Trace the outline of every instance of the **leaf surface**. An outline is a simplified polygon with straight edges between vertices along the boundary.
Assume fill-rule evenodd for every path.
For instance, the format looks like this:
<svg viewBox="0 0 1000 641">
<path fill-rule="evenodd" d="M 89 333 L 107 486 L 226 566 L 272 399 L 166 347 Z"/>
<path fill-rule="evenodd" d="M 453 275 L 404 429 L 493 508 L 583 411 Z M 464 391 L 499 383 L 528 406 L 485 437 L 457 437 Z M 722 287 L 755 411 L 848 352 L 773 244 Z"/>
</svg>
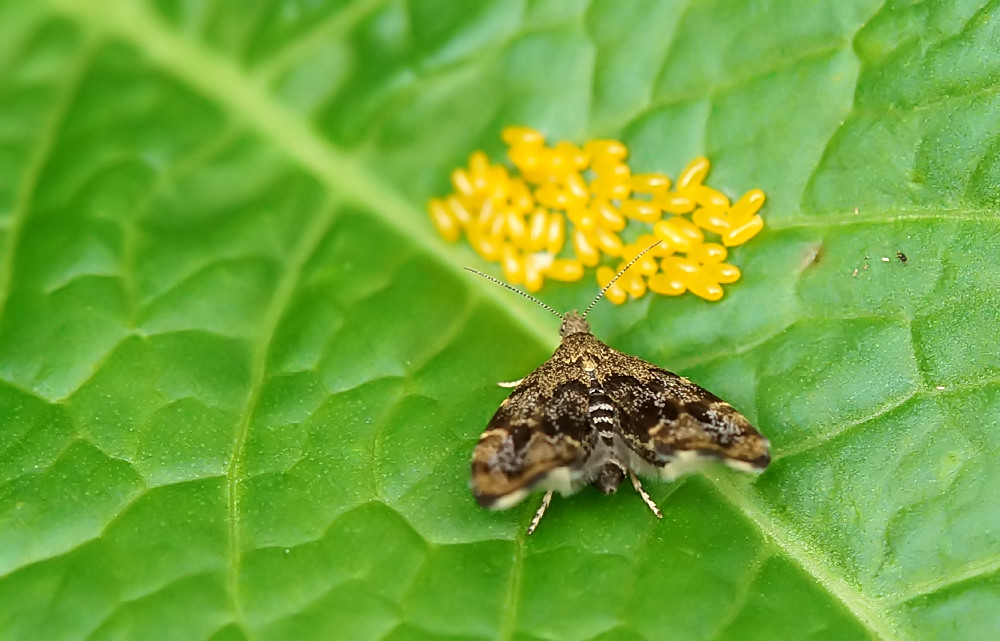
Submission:
<svg viewBox="0 0 1000 641">
<path fill-rule="evenodd" d="M 1000 496 L 992 488 L 1000 458 L 998 205 L 1000 165 L 996 5 L 973 2 L 614 2 L 240 2 L 0 1 L 0 598 L 0 639 L 602 639 L 982 639 L 1000 629 Z M 632 167 L 675 173 L 702 153 L 714 162 L 710 182 L 733 197 L 757 186 L 768 194 L 765 232 L 731 254 L 745 275 L 718 304 L 687 297 L 599 305 L 590 318 L 598 336 L 610 344 L 681 373 L 732 402 L 774 442 L 775 463 L 759 478 L 721 469 L 648 488 L 666 515 L 657 522 L 630 490 L 609 498 L 588 490 L 555 503 L 535 536 L 523 535 L 534 504 L 495 514 L 476 508 L 466 487 L 470 449 L 505 393 L 493 382 L 520 378 L 544 360 L 557 342 L 557 320 L 460 269 L 482 263 L 468 248 L 439 240 L 422 209 L 427 197 L 448 191 L 448 173 L 478 147 L 500 157 L 499 129 L 508 124 L 534 125 L 555 140 L 618 136 L 632 149 Z M 545 287 L 541 297 L 560 310 L 585 306 L 597 289 L 590 281 Z"/>
</svg>

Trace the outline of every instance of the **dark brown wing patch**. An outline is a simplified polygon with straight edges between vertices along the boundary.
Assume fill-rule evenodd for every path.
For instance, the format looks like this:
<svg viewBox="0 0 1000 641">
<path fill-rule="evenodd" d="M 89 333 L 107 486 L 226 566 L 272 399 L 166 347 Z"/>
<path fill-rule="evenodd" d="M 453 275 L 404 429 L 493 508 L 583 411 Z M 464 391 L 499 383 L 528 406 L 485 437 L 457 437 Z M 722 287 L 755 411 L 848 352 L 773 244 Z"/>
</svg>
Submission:
<svg viewBox="0 0 1000 641">
<path fill-rule="evenodd" d="M 740 469 L 764 470 L 770 462 L 767 440 L 740 414 L 731 406 L 706 390 L 668 371 L 646 364 L 649 368 L 644 380 L 628 375 L 611 375 L 603 382 L 608 393 L 622 410 L 621 437 L 628 448 L 643 461 L 661 469 L 679 459 L 697 456 L 718 459 Z"/>
<path fill-rule="evenodd" d="M 554 386 L 551 396 L 542 394 L 535 381 L 525 380 L 498 409 L 473 452 L 471 486 L 476 499 L 481 506 L 503 509 L 516 503 L 533 488 L 547 481 L 575 485 L 574 474 L 583 471 L 583 464 L 594 449 L 596 434 L 588 425 L 588 387 L 580 381 L 570 380 Z M 560 472 L 565 478 L 550 478 Z"/>
</svg>

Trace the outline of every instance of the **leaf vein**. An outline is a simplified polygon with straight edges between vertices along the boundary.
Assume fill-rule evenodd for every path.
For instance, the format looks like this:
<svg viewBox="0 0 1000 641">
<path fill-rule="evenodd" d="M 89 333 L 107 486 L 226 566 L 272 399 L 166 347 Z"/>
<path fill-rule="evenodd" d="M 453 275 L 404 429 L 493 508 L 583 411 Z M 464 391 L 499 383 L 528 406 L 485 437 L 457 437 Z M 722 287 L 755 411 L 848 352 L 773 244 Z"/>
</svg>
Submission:
<svg viewBox="0 0 1000 641">
<path fill-rule="evenodd" d="M 1000 555 L 990 558 L 980 559 L 966 565 L 956 572 L 939 576 L 926 582 L 911 584 L 905 594 L 883 597 L 879 602 L 887 607 L 897 607 L 911 601 L 921 598 L 950 587 L 992 575 L 1000 572 Z"/>
<path fill-rule="evenodd" d="M 83 43 L 77 58 L 77 62 L 67 71 L 50 113 L 44 122 L 43 133 L 39 136 L 35 150 L 28 162 L 24 177 L 13 204 L 13 211 L 8 222 L 7 241 L 3 249 L 2 266 L 0 270 L 0 318 L 3 317 L 11 291 L 18 247 L 21 243 L 21 234 L 30 211 L 34 193 L 46 164 L 58 138 L 59 129 L 69 113 L 72 101 L 80 87 L 86 73 L 93 61 L 96 49 L 94 40 L 89 39 Z"/>
<path fill-rule="evenodd" d="M 243 459 L 251 421 L 266 381 L 267 358 L 270 346 L 283 314 L 289 307 L 304 266 L 320 244 L 335 219 L 336 207 L 331 203 L 323 207 L 310 224 L 305 225 L 296 247 L 292 251 L 280 278 L 270 304 L 265 311 L 253 354 L 251 378 L 246 402 L 240 418 L 236 425 L 231 456 L 226 472 L 227 482 L 227 499 L 229 538 L 227 587 L 232 606 L 242 629 L 252 638 L 239 596 L 238 583 L 242 555 L 240 525 L 240 484 L 243 473 Z"/>
<path fill-rule="evenodd" d="M 736 508 L 782 551 L 785 556 L 815 579 L 830 595 L 841 603 L 875 637 L 888 641 L 904 639 L 894 622 L 887 620 L 874 601 L 864 596 L 857 587 L 849 583 L 817 553 L 811 549 L 788 528 L 778 524 L 772 515 L 734 486 L 722 473 L 716 472 L 707 476 L 719 494 Z"/>
<path fill-rule="evenodd" d="M 122 0 L 97 7 L 69 1 L 54 0 L 54 7 L 72 19 L 107 31 L 145 53 L 153 62 L 194 87 L 271 143 L 315 177 L 337 198 L 361 206 L 375 218 L 408 238 L 417 248 L 459 272 L 473 255 L 468 249 L 448 243 L 438 235 L 426 216 L 375 174 L 364 163 L 326 141 L 308 124 L 285 108 L 243 69 L 198 44 L 181 38 L 144 6 Z M 550 346 L 552 341 L 549 325 L 541 321 L 542 314 L 527 303 L 511 299 L 507 293 L 496 287 L 474 287 L 470 285 L 470 292 L 495 304 L 528 330 L 540 344 Z"/>
</svg>

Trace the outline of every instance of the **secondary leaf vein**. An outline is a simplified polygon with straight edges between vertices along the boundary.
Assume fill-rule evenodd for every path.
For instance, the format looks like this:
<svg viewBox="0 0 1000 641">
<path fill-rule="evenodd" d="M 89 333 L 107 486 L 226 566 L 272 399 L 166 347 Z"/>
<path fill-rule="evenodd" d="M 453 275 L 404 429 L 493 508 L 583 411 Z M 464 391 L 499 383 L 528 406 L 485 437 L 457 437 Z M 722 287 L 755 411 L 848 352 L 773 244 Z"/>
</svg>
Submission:
<svg viewBox="0 0 1000 641">
<path fill-rule="evenodd" d="M 854 586 L 850 584 L 788 529 L 777 523 L 774 518 L 737 488 L 720 473 L 713 473 L 708 478 L 720 494 L 742 513 L 793 562 L 814 578 L 831 596 L 843 604 L 872 635 L 887 641 L 904 640 L 894 623 L 888 621 L 875 602 L 867 598 Z"/>
</svg>

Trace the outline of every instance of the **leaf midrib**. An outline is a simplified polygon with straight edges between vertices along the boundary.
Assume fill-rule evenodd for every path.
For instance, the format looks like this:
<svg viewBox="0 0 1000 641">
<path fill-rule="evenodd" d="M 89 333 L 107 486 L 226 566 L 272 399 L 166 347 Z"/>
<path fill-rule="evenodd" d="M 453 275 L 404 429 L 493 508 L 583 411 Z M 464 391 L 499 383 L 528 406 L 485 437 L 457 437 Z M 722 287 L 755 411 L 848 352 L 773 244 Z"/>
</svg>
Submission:
<svg viewBox="0 0 1000 641">
<path fill-rule="evenodd" d="M 753 501 L 752 496 L 739 490 L 722 474 L 705 474 L 720 494 L 727 501 L 785 554 L 788 559 L 808 574 L 831 595 L 845 606 L 864 627 L 879 638 L 888 641 L 902 638 L 895 626 L 877 608 L 873 600 L 866 597 L 854 586 L 849 583 L 818 553 L 810 548 L 786 527 L 780 527 L 772 515 L 765 509 Z"/>
<path fill-rule="evenodd" d="M 466 263 L 468 255 L 441 239 L 425 221 L 427 216 L 414 208 L 393 189 L 344 152 L 326 142 L 298 116 L 289 112 L 266 93 L 266 83 L 210 51 L 178 36 L 141 5 L 118 0 L 107 4 L 90 5 L 69 0 L 53 0 L 53 9 L 83 24 L 90 30 L 123 40 L 143 53 L 153 62 L 198 90 L 225 113 L 261 135 L 320 181 L 334 198 L 357 204 L 405 237 L 428 255 L 458 272 Z M 509 294 L 496 288 L 469 286 L 470 296 L 484 299 L 510 315 L 541 345 L 552 347 L 552 328 L 528 305 L 512 300 Z"/>
</svg>

